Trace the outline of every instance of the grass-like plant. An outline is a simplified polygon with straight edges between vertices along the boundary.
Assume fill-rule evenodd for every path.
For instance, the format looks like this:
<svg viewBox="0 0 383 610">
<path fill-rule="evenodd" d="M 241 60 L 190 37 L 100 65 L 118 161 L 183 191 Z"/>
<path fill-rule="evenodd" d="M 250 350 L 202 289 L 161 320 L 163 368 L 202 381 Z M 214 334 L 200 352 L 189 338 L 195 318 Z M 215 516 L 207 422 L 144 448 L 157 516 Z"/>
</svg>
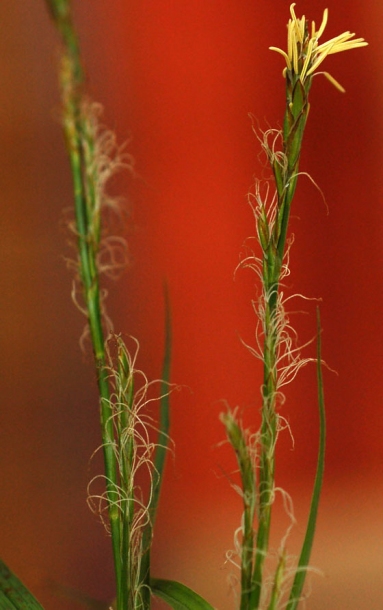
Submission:
<svg viewBox="0 0 383 610">
<path fill-rule="evenodd" d="M 268 554 L 272 511 L 275 494 L 275 451 L 279 431 L 287 424 L 278 411 L 283 401 L 282 387 L 294 379 L 299 369 L 312 359 L 303 357 L 286 314 L 282 280 L 289 275 L 289 243 L 287 238 L 290 213 L 300 171 L 299 164 L 304 133 L 309 111 L 309 94 L 314 77 L 322 72 L 341 92 L 342 87 L 329 73 L 317 71 L 327 55 L 367 45 L 362 38 L 355 39 L 352 33 L 346 32 L 322 44 L 319 40 L 327 25 L 328 9 L 324 11 L 323 19 L 318 31 L 312 21 L 311 29 L 305 17 L 297 18 L 292 4 L 290 8 L 291 17 L 288 23 L 287 52 L 275 47 L 269 47 L 284 56 L 286 63 L 283 73 L 286 81 L 286 107 L 282 130 L 270 129 L 258 136 L 272 172 L 274 185 L 262 189 L 262 183 L 258 182 L 250 199 L 256 223 L 256 234 L 261 253 L 252 252 L 242 260 L 242 266 L 251 268 L 258 275 L 262 289 L 255 309 L 258 317 L 256 347 L 249 350 L 263 362 L 262 406 L 261 411 L 262 422 L 259 433 L 251 436 L 243 430 L 235 412 L 222 415 L 229 440 L 235 451 L 241 476 L 244 507 L 241 552 L 241 610 L 261 608 L 275 609 L 284 592 L 282 585 L 286 568 L 286 548 L 282 544 L 271 592 L 265 587 L 264 566 Z M 324 466 L 325 430 L 324 402 L 321 369 L 320 323 L 318 310 L 317 357 L 318 396 L 320 414 L 320 436 L 317 471 L 307 529 L 287 608 L 293 610 L 299 602 L 312 547 Z"/>
<path fill-rule="evenodd" d="M 285 58 L 286 107 L 282 131 L 271 129 L 257 135 L 270 166 L 272 178 L 267 186 L 258 181 L 250 198 L 256 228 L 257 248 L 247 253 L 240 266 L 254 270 L 259 278 L 259 297 L 253 303 L 257 317 L 256 346 L 248 348 L 263 364 L 261 423 L 260 431 L 244 430 L 237 410 L 224 412 L 221 418 L 238 462 L 243 503 L 242 525 L 237 534 L 237 547 L 240 558 L 240 610 L 285 608 L 295 610 L 301 599 L 313 541 L 324 467 L 325 421 L 322 377 L 319 310 L 317 321 L 317 358 L 303 356 L 288 318 L 283 288 L 287 276 L 289 247 L 288 231 L 290 212 L 300 172 L 299 165 L 302 143 L 309 110 L 309 94 L 314 77 L 322 72 L 341 92 L 342 88 L 329 73 L 318 70 L 327 55 L 367 45 L 364 40 L 346 32 L 322 44 L 319 40 L 324 33 L 328 16 L 326 8 L 319 30 L 303 17 L 298 19 L 291 4 L 286 51 L 270 46 Z M 130 165 L 130 159 L 116 143 L 114 135 L 100 125 L 100 107 L 87 98 L 77 36 L 73 24 L 70 0 L 46 0 L 47 7 L 61 38 L 62 52 L 59 70 L 63 125 L 73 181 L 75 219 L 70 225 L 76 241 L 78 256 L 70 266 L 74 269 L 73 300 L 87 318 L 86 336 L 91 340 L 99 394 L 105 491 L 94 495 L 90 489 L 89 504 L 102 518 L 111 536 L 116 585 L 115 610 L 146 610 L 150 608 L 152 594 L 159 596 L 175 609 L 212 609 L 208 602 L 180 583 L 156 579 L 150 573 L 150 552 L 169 436 L 170 310 L 167 298 L 166 342 L 162 381 L 150 382 L 136 367 L 138 341 L 129 349 L 121 336 L 115 333 L 106 311 L 102 280 L 102 274 L 117 275 L 124 266 L 126 255 L 123 238 L 108 233 L 108 213 L 119 213 L 118 202 L 108 195 L 107 182 L 115 172 Z M 313 359 L 317 366 L 320 435 L 317 470 L 307 528 L 298 562 L 291 566 L 284 539 L 279 549 L 273 578 L 267 578 L 265 566 L 269 553 L 272 510 L 276 492 L 275 475 L 275 452 L 279 432 L 286 423 L 280 413 L 284 386 L 294 379 L 300 368 Z M 3 563 L 0 575 L 0 609 L 42 608 Z M 148 388 L 157 383 L 160 408 L 159 422 L 152 422 L 145 406 L 153 399 Z M 142 492 L 137 477 L 145 471 L 149 490 Z M 158 428 L 156 442 L 152 440 L 152 428 Z"/>
</svg>

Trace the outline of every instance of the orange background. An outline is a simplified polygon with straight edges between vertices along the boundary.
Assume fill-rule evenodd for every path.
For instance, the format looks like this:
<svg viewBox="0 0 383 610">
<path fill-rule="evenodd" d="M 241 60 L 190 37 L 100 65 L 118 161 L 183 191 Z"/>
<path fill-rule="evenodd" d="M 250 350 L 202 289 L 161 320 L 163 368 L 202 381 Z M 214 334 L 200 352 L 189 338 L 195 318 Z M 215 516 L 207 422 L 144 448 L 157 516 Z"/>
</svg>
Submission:
<svg viewBox="0 0 383 610">
<path fill-rule="evenodd" d="M 264 127 L 281 125 L 284 108 L 283 58 L 267 50 L 269 45 L 284 47 L 289 4 L 284 0 L 191 0 L 184 2 L 86 0 L 74 3 L 92 97 L 105 105 L 105 120 L 135 158 L 136 179 L 127 175 L 117 181 L 131 211 L 128 235 L 132 265 L 120 284 L 109 286 L 109 307 L 117 330 L 139 337 L 141 366 L 151 379 L 160 376 L 164 317 L 162 282 L 167 277 L 172 301 L 174 347 L 173 380 L 185 388 L 173 395 L 172 434 L 176 447 L 174 460 L 169 460 L 155 546 L 155 574 L 184 581 L 222 610 L 233 608 L 224 553 L 232 547 L 233 531 L 240 524 L 241 504 L 227 479 L 235 464 L 228 450 L 220 445 L 225 433 L 218 419 L 224 401 L 245 408 L 247 421 L 258 422 L 261 368 L 239 341 L 253 342 L 255 322 L 250 300 L 256 297 L 256 277 L 243 270 L 232 280 L 246 237 L 254 234 L 254 222 L 245 196 L 263 169 L 249 113 Z M 83 358 L 77 342 L 84 322 L 70 301 L 71 278 L 62 257 L 69 254 L 61 210 L 71 205 L 70 177 L 60 129 L 56 71 L 58 41 L 41 2 L 2 0 L 0 50 L 1 337 L 1 465 L 0 552 L 5 561 L 26 581 L 47 608 L 81 608 L 77 601 L 54 596 L 62 584 L 102 600 L 114 595 L 109 541 L 86 505 L 86 485 L 99 466 L 88 459 L 99 443 L 97 401 L 90 358 Z M 382 67 L 380 39 L 383 7 L 379 1 L 328 0 L 329 21 L 324 40 L 348 29 L 369 41 L 370 47 L 326 59 L 326 67 L 348 90 L 342 96 L 322 77 L 315 78 L 301 167 L 319 184 L 328 205 L 307 178 L 300 178 L 291 225 L 295 238 L 287 290 L 322 299 L 323 356 L 335 373 L 325 370 L 328 440 L 325 483 L 312 562 L 324 575 L 312 577 L 312 593 L 307 608 L 382 608 L 382 517 L 383 405 L 381 383 L 383 359 L 382 286 Z M 276 481 L 292 492 L 298 524 L 289 547 L 296 550 L 304 529 L 315 466 L 318 432 L 314 366 L 308 366 L 288 390 L 283 414 L 291 424 L 295 439 L 294 451 L 287 433 L 281 438 Z M 315 301 L 292 304 L 310 315 L 291 315 L 303 341 L 315 335 Z M 298 3 L 296 10 L 320 22 L 324 5 L 316 1 Z M 278 535 L 286 520 L 276 526 Z"/>
</svg>

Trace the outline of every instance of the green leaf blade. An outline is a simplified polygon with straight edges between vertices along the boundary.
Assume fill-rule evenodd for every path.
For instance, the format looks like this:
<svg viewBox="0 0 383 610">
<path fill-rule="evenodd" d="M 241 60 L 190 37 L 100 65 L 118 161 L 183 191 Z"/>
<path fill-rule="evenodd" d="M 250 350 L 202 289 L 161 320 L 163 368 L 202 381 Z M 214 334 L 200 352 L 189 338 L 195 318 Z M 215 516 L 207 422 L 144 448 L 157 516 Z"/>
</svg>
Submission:
<svg viewBox="0 0 383 610">
<path fill-rule="evenodd" d="M 0 561 L 0 610 L 43 610 L 43 608 L 30 592 L 16 576 L 11 571 L 1 559 Z"/>
<path fill-rule="evenodd" d="M 319 444 L 316 474 L 306 532 L 296 573 L 290 594 L 289 602 L 287 606 L 286 610 L 296 610 L 300 600 L 304 584 L 311 553 L 315 532 L 318 509 L 323 479 L 325 456 L 326 432 L 326 422 L 324 397 L 322 371 L 321 350 L 321 340 L 320 336 L 321 330 L 319 308 L 317 310 L 317 368 L 318 400 L 320 425 L 319 438 Z"/>
<path fill-rule="evenodd" d="M 152 592 L 154 595 L 162 599 L 174 610 L 214 610 L 212 606 L 203 598 L 191 589 L 180 583 L 175 581 L 159 579 L 151 579 L 150 584 Z"/>
</svg>

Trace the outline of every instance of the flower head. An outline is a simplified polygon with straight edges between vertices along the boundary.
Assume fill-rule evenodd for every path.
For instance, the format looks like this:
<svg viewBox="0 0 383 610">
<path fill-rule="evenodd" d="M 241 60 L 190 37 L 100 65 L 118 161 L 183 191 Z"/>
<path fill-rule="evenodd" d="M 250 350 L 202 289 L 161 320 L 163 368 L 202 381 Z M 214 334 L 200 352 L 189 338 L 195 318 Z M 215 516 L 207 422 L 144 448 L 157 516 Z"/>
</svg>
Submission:
<svg viewBox="0 0 383 610">
<path fill-rule="evenodd" d="M 331 39 L 324 43 L 319 44 L 319 39 L 322 35 L 327 24 L 328 16 L 328 8 L 324 10 L 322 22 L 317 31 L 313 20 L 312 22 L 310 35 L 308 24 L 304 15 L 302 18 L 297 18 L 294 10 L 295 3 L 291 3 L 290 8 L 291 19 L 289 19 L 288 26 L 287 53 L 281 49 L 274 47 L 268 47 L 278 52 L 284 56 L 286 61 L 287 66 L 284 70 L 284 76 L 287 70 L 300 79 L 303 84 L 314 74 L 327 56 L 331 54 L 337 53 L 351 49 L 366 46 L 368 43 L 362 38 L 353 38 L 355 34 L 347 31 Z M 343 92 L 346 90 L 327 72 L 320 72 L 328 78 L 336 88 Z"/>
</svg>

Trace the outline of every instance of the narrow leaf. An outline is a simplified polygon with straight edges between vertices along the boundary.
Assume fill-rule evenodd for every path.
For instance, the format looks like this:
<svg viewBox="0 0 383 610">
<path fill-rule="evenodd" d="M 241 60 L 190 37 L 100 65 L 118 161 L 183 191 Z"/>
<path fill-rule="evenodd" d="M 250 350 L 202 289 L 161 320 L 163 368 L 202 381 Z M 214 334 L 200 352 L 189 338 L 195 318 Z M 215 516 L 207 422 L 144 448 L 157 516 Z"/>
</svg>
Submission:
<svg viewBox="0 0 383 610">
<path fill-rule="evenodd" d="M 54 19 L 58 19 L 67 17 L 69 10 L 69 4 L 68 0 L 46 0 L 48 8 L 52 15 Z"/>
<path fill-rule="evenodd" d="M 174 581 L 158 579 L 151 579 L 150 584 L 152 593 L 156 596 L 162 599 L 174 610 L 213 610 L 213 607 L 202 597 L 186 586 L 178 582 Z"/>
<path fill-rule="evenodd" d="M 155 470 L 158 474 L 158 481 L 154 489 L 150 507 L 152 526 L 155 520 L 156 512 L 160 494 L 167 451 L 169 440 L 170 416 L 170 401 L 169 394 L 170 374 L 171 360 L 172 338 L 172 330 L 170 301 L 167 284 L 165 282 L 164 286 L 165 308 L 165 341 L 163 362 L 161 392 L 159 432 L 154 464 Z"/>
<path fill-rule="evenodd" d="M 150 581 L 150 571 L 151 549 L 153 531 L 163 478 L 166 457 L 169 441 L 170 415 L 170 406 L 169 391 L 171 360 L 172 334 L 170 301 L 166 281 L 164 285 L 165 309 L 165 340 L 162 375 L 159 426 L 159 430 L 156 451 L 154 461 L 154 467 L 155 477 L 153 481 L 151 498 L 149 508 L 149 520 L 144 530 L 142 541 L 143 554 L 141 559 L 140 572 L 140 582 L 145 585 L 142 589 L 143 608 L 150 608 L 150 594 L 148 585 Z"/>
<path fill-rule="evenodd" d="M 0 559 L 0 610 L 43 610 L 43 608 L 34 597 L 22 583 L 9 569 Z"/>
<path fill-rule="evenodd" d="M 319 444 L 317 467 L 307 527 L 295 577 L 292 587 L 288 604 L 286 610 L 296 610 L 302 593 L 312 548 L 315 531 L 319 502 L 323 479 L 325 455 L 326 431 L 326 424 L 324 398 L 321 358 L 321 329 L 319 307 L 317 310 L 317 372 L 318 394 L 319 416 L 320 421 Z"/>
</svg>

